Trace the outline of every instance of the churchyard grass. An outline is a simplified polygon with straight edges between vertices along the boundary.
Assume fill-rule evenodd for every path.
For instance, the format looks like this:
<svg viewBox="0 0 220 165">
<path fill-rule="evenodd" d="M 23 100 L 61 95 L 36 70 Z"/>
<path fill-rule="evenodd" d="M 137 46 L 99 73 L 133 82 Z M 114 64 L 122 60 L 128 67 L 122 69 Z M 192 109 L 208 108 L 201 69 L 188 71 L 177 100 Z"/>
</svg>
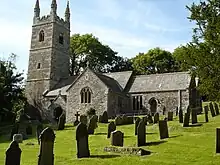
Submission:
<svg viewBox="0 0 220 165">
<path fill-rule="evenodd" d="M 204 124 L 205 116 L 199 114 L 198 119 L 202 126 L 182 128 L 182 124 L 178 122 L 176 117 L 174 117 L 174 121 L 168 121 L 169 136 L 171 137 L 160 141 L 158 124 L 150 125 L 147 126 L 147 130 L 146 141 L 148 142 L 148 146 L 141 147 L 151 152 L 151 155 L 144 156 L 122 155 L 114 153 L 107 153 L 103 151 L 104 147 L 110 145 L 110 139 L 107 139 L 107 124 L 99 124 L 99 127 L 95 130 L 95 134 L 89 136 L 89 145 L 91 158 L 77 159 L 76 156 L 76 147 L 75 132 L 76 128 L 70 125 L 66 126 L 65 130 L 55 131 L 56 135 L 54 150 L 55 158 L 55 165 L 86 165 L 90 164 L 99 165 L 132 165 L 136 164 L 141 165 L 158 165 L 156 164 L 170 165 L 174 164 L 183 165 L 193 164 L 204 165 L 219 164 L 220 159 L 220 155 L 215 153 L 215 144 L 216 128 L 220 126 L 220 115 L 213 118 L 209 115 L 209 122 Z M 21 165 L 32 165 L 37 164 L 39 150 L 39 146 L 36 138 L 34 136 L 33 139 L 24 140 L 20 147 L 22 150 Z M 124 146 L 129 147 L 135 147 L 137 142 L 134 132 L 134 124 L 129 125 L 117 126 L 117 130 L 124 132 Z M 4 164 L 5 158 L 5 152 L 9 145 L 10 141 L 4 139 L 7 137 L 0 137 L 0 164 Z M 33 145 L 25 145 L 30 142 L 35 144 Z"/>
</svg>

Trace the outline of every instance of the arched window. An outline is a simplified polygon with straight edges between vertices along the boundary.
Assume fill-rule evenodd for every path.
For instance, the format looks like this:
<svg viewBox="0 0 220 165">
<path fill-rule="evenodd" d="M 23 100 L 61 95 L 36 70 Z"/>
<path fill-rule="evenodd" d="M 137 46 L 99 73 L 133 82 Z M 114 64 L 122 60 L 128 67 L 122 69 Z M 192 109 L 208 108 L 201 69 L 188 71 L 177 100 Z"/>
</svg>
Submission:
<svg viewBox="0 0 220 165">
<path fill-rule="evenodd" d="M 80 95 L 81 93 L 81 103 L 91 103 L 91 98 L 92 92 L 90 88 L 88 87 L 86 87 L 82 89 Z"/>
<path fill-rule="evenodd" d="M 63 45 L 64 41 L 64 38 L 62 32 L 59 36 L 59 43 Z"/>
<path fill-rule="evenodd" d="M 45 41 L 44 40 L 44 31 L 42 29 L 39 34 L 39 42 Z"/>
</svg>

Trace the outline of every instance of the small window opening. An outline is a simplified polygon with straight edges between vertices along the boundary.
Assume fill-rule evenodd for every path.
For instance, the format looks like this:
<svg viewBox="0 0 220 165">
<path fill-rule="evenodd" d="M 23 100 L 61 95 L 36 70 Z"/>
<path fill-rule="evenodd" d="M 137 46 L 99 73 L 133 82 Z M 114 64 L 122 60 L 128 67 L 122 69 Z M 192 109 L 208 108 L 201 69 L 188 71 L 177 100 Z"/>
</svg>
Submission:
<svg viewBox="0 0 220 165">
<path fill-rule="evenodd" d="M 39 42 L 45 41 L 44 40 L 44 31 L 42 29 L 39 34 Z"/>
<path fill-rule="evenodd" d="M 64 39 L 63 34 L 60 34 L 59 37 L 59 43 L 63 45 L 64 41 Z"/>
<path fill-rule="evenodd" d="M 38 62 L 37 69 L 40 69 L 41 68 L 41 64 L 39 63 Z"/>
</svg>

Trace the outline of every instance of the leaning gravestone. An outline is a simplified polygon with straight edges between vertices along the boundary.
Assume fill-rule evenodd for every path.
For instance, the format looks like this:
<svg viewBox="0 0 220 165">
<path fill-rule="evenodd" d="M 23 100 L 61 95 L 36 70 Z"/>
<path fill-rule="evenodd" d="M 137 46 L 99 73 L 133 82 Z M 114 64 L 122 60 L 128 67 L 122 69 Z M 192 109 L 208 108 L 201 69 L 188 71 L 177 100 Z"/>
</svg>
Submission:
<svg viewBox="0 0 220 165">
<path fill-rule="evenodd" d="M 169 110 L 168 115 L 168 121 L 173 121 L 173 112 L 170 112 Z"/>
<path fill-rule="evenodd" d="M 36 134 L 38 142 L 39 146 L 40 144 L 40 135 L 43 130 L 43 126 L 44 125 L 41 124 L 37 125 Z"/>
<path fill-rule="evenodd" d="M 144 146 L 146 143 L 146 130 L 145 121 L 144 123 L 143 118 L 139 123 L 137 129 L 137 146 L 139 147 L 140 146 Z"/>
<path fill-rule="evenodd" d="M 85 115 L 81 115 L 80 118 L 80 122 L 86 125 L 87 125 L 88 119 L 87 121 L 87 116 Z"/>
<path fill-rule="evenodd" d="M 197 122 L 197 109 L 192 109 L 191 113 L 192 117 L 192 124 L 198 123 Z"/>
<path fill-rule="evenodd" d="M 159 119 L 159 113 L 157 111 L 154 115 L 154 124 L 158 123 Z"/>
<path fill-rule="evenodd" d="M 88 134 L 94 134 L 94 130 L 96 129 L 97 125 L 97 120 L 94 114 L 90 119 L 88 125 Z"/>
<path fill-rule="evenodd" d="M 111 134 L 111 132 L 112 132 L 116 130 L 116 126 L 114 122 L 110 122 L 108 125 L 108 131 L 107 138 L 110 138 Z"/>
<path fill-rule="evenodd" d="M 66 117 L 64 113 L 62 113 L 59 118 L 58 125 L 58 130 L 64 130 L 65 126 L 65 123 Z"/>
<path fill-rule="evenodd" d="M 13 141 L 16 141 L 18 143 L 22 143 L 23 142 L 23 138 L 22 134 L 14 134 L 13 137 Z"/>
<path fill-rule="evenodd" d="M 38 158 L 39 156 L 38 161 L 38 165 L 54 165 L 54 155 L 53 150 L 54 146 L 55 136 L 53 129 L 52 129 L 48 127 L 44 129 L 40 135 L 40 141 L 41 139 L 40 148 L 40 152 Z"/>
<path fill-rule="evenodd" d="M 216 116 L 212 102 L 211 103 L 210 101 L 209 106 L 211 113 L 212 117 L 215 117 Z"/>
<path fill-rule="evenodd" d="M 139 124 L 139 123 L 141 120 L 138 116 L 135 121 L 135 135 L 137 135 L 137 128 Z"/>
<path fill-rule="evenodd" d="M 160 135 L 160 139 L 169 138 L 168 128 L 167 123 L 168 122 L 164 120 L 160 120 L 159 123 L 159 129 Z"/>
<path fill-rule="evenodd" d="M 188 127 L 189 125 L 190 117 L 190 113 L 185 113 L 184 120 L 183 127 Z"/>
<path fill-rule="evenodd" d="M 102 123 L 108 123 L 108 116 L 107 111 L 104 111 L 102 117 Z"/>
<path fill-rule="evenodd" d="M 204 107 L 205 117 L 205 121 L 208 122 L 209 122 L 208 117 L 208 106 L 206 106 Z"/>
<path fill-rule="evenodd" d="M 114 130 L 111 134 L 111 145 L 114 146 L 119 146 L 123 147 L 123 141 L 124 143 L 123 137 L 124 139 L 124 134 L 120 131 L 115 130 L 115 132 Z"/>
<path fill-rule="evenodd" d="M 90 155 L 88 140 L 88 133 L 87 126 L 85 124 L 81 123 L 80 122 L 76 129 L 76 133 L 77 149 L 77 158 L 89 157 Z"/>
<path fill-rule="evenodd" d="M 179 123 L 183 123 L 183 111 L 181 107 L 179 110 Z"/>
<path fill-rule="evenodd" d="M 19 145 L 16 141 L 12 141 L 10 144 L 9 148 L 7 149 L 6 154 L 5 165 L 20 165 L 21 153 L 22 152 L 20 148 L 19 149 Z"/>
<path fill-rule="evenodd" d="M 219 115 L 219 108 L 217 103 L 215 102 L 214 104 L 216 115 Z"/>
</svg>

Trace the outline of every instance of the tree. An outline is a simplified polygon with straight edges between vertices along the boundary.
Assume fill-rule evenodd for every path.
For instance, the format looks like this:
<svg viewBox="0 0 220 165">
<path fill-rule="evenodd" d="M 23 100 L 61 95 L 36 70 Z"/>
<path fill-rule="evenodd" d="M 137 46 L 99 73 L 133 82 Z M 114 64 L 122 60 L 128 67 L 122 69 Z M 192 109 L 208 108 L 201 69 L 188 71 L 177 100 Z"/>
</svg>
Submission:
<svg viewBox="0 0 220 165">
<path fill-rule="evenodd" d="M 132 65 L 135 71 L 140 74 L 147 74 L 160 73 L 164 73 L 176 71 L 179 69 L 176 67 L 174 59 L 172 55 L 169 51 L 163 50 L 157 47 L 158 48 L 151 49 L 146 53 L 139 53 L 136 57 L 132 59 Z"/>
<path fill-rule="evenodd" d="M 193 30 L 192 43 L 191 41 L 188 45 L 195 48 L 193 53 L 191 59 L 195 66 L 195 73 L 199 76 L 201 83 L 199 89 L 203 95 L 207 95 L 209 99 L 214 100 L 220 100 L 220 74 L 219 76 L 220 70 L 220 25 L 220 0 L 205 0 L 207 1 L 202 1 L 197 4 L 193 3 L 191 6 L 187 6 L 187 8 L 190 12 L 189 20 L 196 23 L 196 27 Z"/>
<path fill-rule="evenodd" d="M 79 74 L 80 70 L 81 69 L 86 67 L 87 66 L 87 62 L 89 62 L 89 66 L 96 71 L 102 72 L 106 72 L 106 70 L 110 67 L 108 66 L 112 66 L 113 62 L 117 60 L 117 52 L 113 51 L 110 47 L 101 43 L 98 38 L 97 38 L 91 34 L 86 34 L 82 35 L 78 34 L 74 34 L 71 38 L 70 45 L 70 73 L 71 75 L 75 75 Z"/>
<path fill-rule="evenodd" d="M 132 63 L 130 59 L 121 57 L 122 56 L 117 56 L 116 60 L 114 60 L 112 66 L 109 66 L 108 71 L 113 72 L 129 71 L 132 71 L 133 70 Z"/>
</svg>

